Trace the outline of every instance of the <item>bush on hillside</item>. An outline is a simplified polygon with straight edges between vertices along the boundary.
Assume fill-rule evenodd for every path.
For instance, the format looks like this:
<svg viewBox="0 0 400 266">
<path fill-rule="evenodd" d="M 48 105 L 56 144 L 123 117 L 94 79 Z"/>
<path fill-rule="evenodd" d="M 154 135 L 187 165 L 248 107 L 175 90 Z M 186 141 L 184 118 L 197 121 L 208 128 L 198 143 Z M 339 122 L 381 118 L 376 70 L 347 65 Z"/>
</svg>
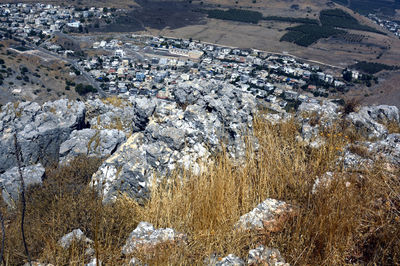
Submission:
<svg viewBox="0 0 400 266">
<path fill-rule="evenodd" d="M 85 95 L 89 93 L 93 93 L 97 92 L 97 89 L 90 85 L 84 85 L 80 83 L 76 85 L 75 90 L 78 94 L 82 96 L 83 95 Z"/>
</svg>

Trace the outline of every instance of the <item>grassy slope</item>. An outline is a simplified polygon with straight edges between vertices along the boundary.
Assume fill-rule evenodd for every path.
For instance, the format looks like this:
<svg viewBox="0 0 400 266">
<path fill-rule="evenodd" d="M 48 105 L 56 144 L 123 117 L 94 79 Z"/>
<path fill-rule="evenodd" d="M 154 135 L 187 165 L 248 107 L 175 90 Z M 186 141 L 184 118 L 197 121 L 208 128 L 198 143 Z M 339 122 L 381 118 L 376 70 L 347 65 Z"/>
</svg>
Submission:
<svg viewBox="0 0 400 266">
<path fill-rule="evenodd" d="M 140 259 L 152 265 L 201 263 L 205 257 L 215 252 L 222 256 L 232 253 L 245 257 L 249 249 L 261 243 L 273 247 L 279 248 L 288 262 L 301 265 L 340 265 L 352 262 L 386 264 L 400 263 L 400 231 L 399 198 L 400 182 L 392 177 L 400 172 L 397 168 L 392 174 L 385 172 L 379 163 L 367 171 L 351 173 L 345 173 L 335 166 L 334 161 L 345 144 L 358 138 L 351 131 L 343 132 L 333 128 L 323 133 L 326 142 L 319 150 L 311 150 L 295 140 L 299 126 L 292 121 L 274 126 L 258 118 L 254 126 L 260 144 L 258 153 L 252 152 L 250 147 L 245 161 L 233 162 L 225 153 L 215 157 L 215 163 L 209 164 L 206 172 L 198 176 L 191 176 L 188 172 L 175 173 L 168 185 L 162 184 L 153 190 L 151 200 L 140 206 L 135 201 L 123 197 L 112 205 L 103 206 L 100 198 L 86 185 L 91 175 L 98 167 L 99 161 L 79 158 L 66 167 L 47 169 L 47 178 L 43 187 L 32 190 L 28 196 L 26 226 L 28 242 L 33 258 L 59 265 L 69 263 L 84 264 L 84 246 L 75 244 L 66 253 L 57 244 L 58 238 L 76 228 L 81 228 L 95 243 L 99 258 L 106 264 L 122 264 L 130 259 L 121 256 L 121 249 L 130 232 L 134 229 L 139 221 L 148 221 L 159 227 L 171 227 L 188 234 L 188 245 L 183 247 L 175 246 L 166 246 L 154 251 L 156 255 L 144 254 L 134 254 Z M 285 224 L 283 231 L 269 234 L 238 233 L 231 229 L 240 216 L 249 211 L 267 197 L 285 200 L 298 207 L 298 216 Z M 6 211 L 3 207 L 8 222 L 5 257 L 10 265 L 20 264 L 24 259 L 17 213 Z M 346 176 L 351 184 L 347 189 L 345 182 L 334 182 L 315 196 L 310 193 L 315 177 L 335 168 L 340 175 Z"/>
</svg>

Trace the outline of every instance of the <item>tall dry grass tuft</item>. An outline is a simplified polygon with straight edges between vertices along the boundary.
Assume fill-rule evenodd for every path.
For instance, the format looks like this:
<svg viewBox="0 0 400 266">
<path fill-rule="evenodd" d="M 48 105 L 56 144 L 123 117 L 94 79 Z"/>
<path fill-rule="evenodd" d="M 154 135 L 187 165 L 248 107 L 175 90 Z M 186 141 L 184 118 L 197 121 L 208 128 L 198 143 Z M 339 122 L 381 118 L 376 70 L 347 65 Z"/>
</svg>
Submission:
<svg viewBox="0 0 400 266">
<path fill-rule="evenodd" d="M 258 117 L 254 123 L 254 131 L 258 141 L 257 149 L 248 142 L 248 151 L 245 159 L 236 162 L 226 153 L 217 154 L 213 163 L 208 164 L 204 172 L 196 176 L 181 169 L 154 185 L 150 199 L 142 204 L 123 196 L 111 205 L 102 205 L 100 196 L 87 185 L 91 176 L 101 161 L 78 158 L 68 167 L 48 169 L 43 186 L 31 190 L 27 197 L 26 227 L 30 250 L 34 259 L 59 265 L 71 263 L 81 264 L 89 259 L 84 254 L 85 247 L 78 243 L 66 251 L 56 245 L 60 237 L 76 228 L 82 229 L 89 238 L 97 241 L 96 253 L 100 260 L 108 265 L 118 265 L 128 262 L 130 257 L 121 256 L 121 249 L 130 233 L 140 221 L 152 222 L 155 227 L 170 227 L 187 234 L 187 245 L 176 246 L 168 245 L 158 248 L 154 254 L 132 254 L 149 265 L 182 264 L 198 264 L 213 253 L 222 256 L 232 253 L 246 258 L 249 249 L 261 244 L 278 248 L 289 263 L 296 265 L 338 265 L 355 263 L 364 264 L 395 264 L 400 262 L 400 193 L 399 167 L 388 172 L 384 163 L 379 162 L 368 171 L 345 172 L 336 162 L 341 150 L 349 141 L 339 128 L 333 127 L 322 133 L 323 143 L 319 149 L 311 149 L 297 140 L 298 125 L 293 121 L 277 125 L 272 125 Z M 266 234 L 243 232 L 232 230 L 241 215 L 247 213 L 266 198 L 280 199 L 297 206 L 297 216 L 285 222 L 283 231 Z M 19 240 L 17 215 L 7 211 L 8 229 L 5 257 L 9 265 L 19 264 L 24 258 L 23 249 Z M 336 179 L 315 194 L 311 193 L 316 176 L 336 170 Z"/>
</svg>

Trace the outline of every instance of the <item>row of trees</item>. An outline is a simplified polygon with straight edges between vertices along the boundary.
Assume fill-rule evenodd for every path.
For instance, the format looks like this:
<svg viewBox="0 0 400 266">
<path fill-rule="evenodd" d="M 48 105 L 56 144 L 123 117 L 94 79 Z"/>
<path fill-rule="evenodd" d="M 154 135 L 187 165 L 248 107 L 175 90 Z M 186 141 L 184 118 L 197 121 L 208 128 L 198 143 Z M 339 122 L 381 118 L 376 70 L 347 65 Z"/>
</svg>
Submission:
<svg viewBox="0 0 400 266">
<path fill-rule="evenodd" d="M 214 10 L 207 10 L 205 11 L 208 15 L 209 18 L 213 18 L 225 20 L 229 20 L 243 22 L 257 24 L 261 19 L 262 21 L 263 17 L 262 13 L 254 11 L 245 10 L 237 9 L 230 9 L 226 11 L 224 10 L 216 9 L 212 9 Z"/>
<path fill-rule="evenodd" d="M 327 10 L 324 10 L 320 12 L 320 21 L 323 26 L 338 28 L 359 30 L 384 34 L 380 31 L 372 27 L 365 25 L 360 24 L 358 20 L 346 12 L 340 9 L 331 9 Z"/>
<path fill-rule="evenodd" d="M 283 36 L 280 41 L 292 42 L 298 45 L 303 46 L 308 46 L 312 44 L 322 38 L 327 38 L 345 33 L 345 31 L 337 29 L 331 27 L 315 25 L 299 25 L 299 26 L 287 28 L 288 32 Z"/>
<path fill-rule="evenodd" d="M 263 17 L 263 20 L 267 20 L 283 22 L 296 23 L 306 24 L 310 24 L 319 25 L 319 24 L 318 20 L 314 19 L 306 18 L 296 18 L 290 17 L 272 16 L 266 16 L 268 17 Z"/>
<path fill-rule="evenodd" d="M 400 66 L 393 66 L 380 63 L 376 63 L 372 62 L 361 61 L 353 65 L 352 68 L 356 69 L 365 73 L 373 75 L 383 70 L 399 70 L 400 68 Z"/>
</svg>

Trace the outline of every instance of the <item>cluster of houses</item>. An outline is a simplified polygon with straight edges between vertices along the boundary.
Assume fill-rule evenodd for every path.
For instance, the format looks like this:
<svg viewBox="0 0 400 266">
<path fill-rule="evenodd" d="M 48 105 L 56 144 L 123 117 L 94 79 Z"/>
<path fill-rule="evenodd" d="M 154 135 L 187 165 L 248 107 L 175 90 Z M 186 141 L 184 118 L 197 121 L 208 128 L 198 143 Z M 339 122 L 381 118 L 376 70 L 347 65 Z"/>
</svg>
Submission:
<svg viewBox="0 0 400 266">
<path fill-rule="evenodd" d="M 248 91 L 274 105 L 276 109 L 285 108 L 288 103 L 295 101 L 308 101 L 315 96 L 328 97 L 331 90 L 344 89 L 346 85 L 340 74 L 336 76 L 322 72 L 321 67 L 300 62 L 289 56 L 272 54 L 258 50 L 224 47 L 197 41 L 148 36 L 139 36 L 133 35 L 130 41 L 123 42 L 118 40 L 103 41 L 94 43 L 92 48 L 107 50 L 109 55 L 104 55 L 88 58 L 79 62 L 80 66 L 92 75 L 107 92 L 117 94 L 137 94 L 152 95 L 162 98 L 172 98 L 171 91 L 181 82 L 191 82 L 195 83 L 212 79 L 225 81 L 235 85 L 238 89 Z M 135 52 L 145 56 L 141 58 L 134 57 Z"/>
<path fill-rule="evenodd" d="M 308 101 L 317 97 L 327 97 L 332 93 L 345 90 L 347 85 L 342 78 L 342 73 L 326 73 L 318 66 L 298 61 L 292 57 L 281 54 L 275 54 L 253 49 L 243 49 L 223 46 L 197 41 L 146 35 L 130 35 L 122 39 L 104 40 L 93 42 L 92 47 L 95 53 L 99 50 L 98 56 L 86 57 L 81 53 L 79 58 L 75 59 L 80 68 L 89 73 L 104 90 L 111 94 L 149 95 L 165 99 L 171 99 L 173 90 L 181 82 L 197 83 L 206 80 L 214 79 L 232 83 L 240 90 L 246 90 L 269 103 L 277 109 L 284 108 L 291 102 Z M 65 29 L 76 29 L 94 20 L 108 19 L 114 15 L 105 8 L 91 8 L 79 9 L 71 6 L 67 7 L 41 4 L 4 4 L 0 5 L 0 29 L 29 42 L 39 44 L 53 52 L 62 53 L 66 56 L 78 54 L 60 45 L 49 41 L 45 41 L 46 37 L 61 31 L 69 32 Z M 358 72 L 353 72 L 353 80 L 358 78 Z M 68 38 L 75 39 L 80 37 L 68 36 Z"/>
<path fill-rule="evenodd" d="M 82 9 L 71 6 L 57 6 L 49 4 L 44 4 L 38 3 L 34 4 L 22 3 L 9 3 L 0 5 L 0 29 L 4 32 L 8 33 L 23 40 L 35 43 L 40 43 L 44 37 L 48 36 L 57 31 L 77 31 L 81 30 L 94 20 L 105 20 L 110 18 L 112 14 L 107 8 L 99 8 L 93 7 Z"/>
<path fill-rule="evenodd" d="M 385 19 L 382 19 L 377 16 L 378 15 L 373 14 L 369 14 L 368 17 L 368 18 L 372 20 L 377 24 L 384 28 L 385 28 L 393 33 L 400 38 L 400 24 L 397 22 Z"/>
</svg>

